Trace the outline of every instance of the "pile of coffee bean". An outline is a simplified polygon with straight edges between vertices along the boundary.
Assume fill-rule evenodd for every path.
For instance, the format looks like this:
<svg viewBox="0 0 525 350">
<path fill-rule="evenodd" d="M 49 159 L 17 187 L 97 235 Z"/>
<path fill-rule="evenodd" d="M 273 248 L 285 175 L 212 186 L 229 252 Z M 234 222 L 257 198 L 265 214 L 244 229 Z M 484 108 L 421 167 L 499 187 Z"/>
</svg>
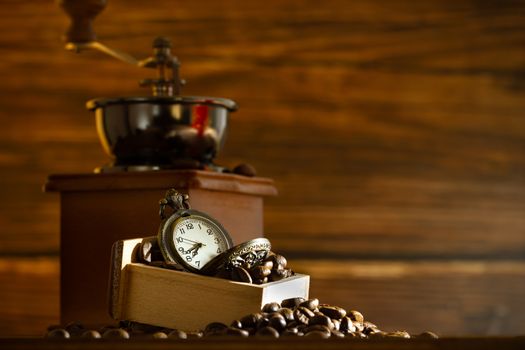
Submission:
<svg viewBox="0 0 525 350">
<path fill-rule="evenodd" d="M 324 304 L 320 304 L 318 299 L 291 298 L 284 300 L 280 304 L 275 302 L 266 304 L 259 313 L 252 313 L 232 322 L 229 326 L 216 322 L 208 324 L 203 332 L 205 337 L 212 336 L 228 335 L 266 337 L 274 338 L 294 336 L 300 336 L 320 338 L 382 338 L 386 337 L 399 338 L 409 338 L 414 337 L 425 338 L 438 338 L 433 332 L 425 332 L 413 337 L 406 331 L 386 332 L 381 330 L 374 324 L 365 320 L 362 314 L 356 310 L 347 311 L 341 307 Z"/>
<path fill-rule="evenodd" d="M 132 322 L 124 321 L 117 326 L 107 326 L 97 330 L 85 328 L 80 323 L 72 323 L 63 328 L 54 326 L 49 328 L 46 337 L 53 338 L 116 338 L 124 339 L 137 338 L 164 339 L 168 338 L 183 339 L 223 336 L 247 337 L 251 336 L 269 338 L 289 337 L 334 338 L 370 339 L 375 338 L 421 338 L 434 339 L 439 337 L 434 333 L 429 331 L 416 335 L 411 335 L 405 331 L 387 332 L 379 329 L 375 324 L 365 320 L 363 315 L 358 311 L 353 310 L 348 311 L 340 307 L 326 304 L 320 304 L 318 299 L 291 298 L 282 301 L 281 304 L 275 302 L 264 305 L 260 312 L 249 314 L 232 322 L 229 326 L 219 322 L 213 322 L 207 325 L 203 331 L 190 333 L 179 330 L 159 327 Z"/>
<path fill-rule="evenodd" d="M 214 277 L 217 277 L 231 280 L 241 282 L 257 284 L 262 284 L 281 280 L 294 275 L 294 273 L 291 269 L 287 267 L 287 260 L 284 256 L 270 252 L 266 258 L 261 263 L 253 264 L 247 261 L 237 266 L 220 268 Z"/>
</svg>

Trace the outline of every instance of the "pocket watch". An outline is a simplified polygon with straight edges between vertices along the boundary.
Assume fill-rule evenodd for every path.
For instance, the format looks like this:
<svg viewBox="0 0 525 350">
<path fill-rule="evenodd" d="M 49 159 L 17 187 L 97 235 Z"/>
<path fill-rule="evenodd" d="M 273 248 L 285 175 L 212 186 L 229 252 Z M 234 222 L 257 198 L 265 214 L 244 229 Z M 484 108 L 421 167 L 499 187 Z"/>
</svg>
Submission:
<svg viewBox="0 0 525 350">
<path fill-rule="evenodd" d="M 191 209 L 188 201 L 190 197 L 186 194 L 182 194 L 171 188 L 159 203 L 160 205 L 159 213 L 161 221 L 157 238 L 164 259 L 168 262 L 179 264 L 185 269 L 191 272 L 197 273 L 201 273 L 204 266 L 213 259 L 232 248 L 233 244 L 231 237 L 221 224 L 216 220 L 208 215 L 199 211 Z M 171 207 L 173 211 L 170 215 L 166 215 L 165 211 L 167 206 Z"/>
<path fill-rule="evenodd" d="M 268 256 L 271 251 L 271 244 L 269 240 L 265 238 L 256 238 L 233 247 L 212 259 L 202 270 L 202 273 L 208 275 L 213 275 L 225 270 L 230 271 L 237 267 L 242 267 L 246 269 L 249 269 L 262 263 Z"/>
</svg>

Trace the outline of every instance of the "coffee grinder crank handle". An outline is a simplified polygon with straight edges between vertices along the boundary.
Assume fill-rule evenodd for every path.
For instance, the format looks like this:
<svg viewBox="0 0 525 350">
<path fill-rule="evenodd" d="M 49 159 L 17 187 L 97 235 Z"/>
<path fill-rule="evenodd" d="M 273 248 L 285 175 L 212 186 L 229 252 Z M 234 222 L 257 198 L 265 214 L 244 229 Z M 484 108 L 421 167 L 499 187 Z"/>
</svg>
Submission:
<svg viewBox="0 0 525 350">
<path fill-rule="evenodd" d="M 140 61 L 128 54 L 106 46 L 102 43 L 98 42 L 93 27 L 93 22 L 96 16 L 103 11 L 107 3 L 107 0 L 59 0 L 59 4 L 66 13 L 70 17 L 71 23 L 65 35 L 66 49 L 77 52 L 88 49 L 98 50 L 115 58 L 130 64 L 138 65 Z"/>
</svg>

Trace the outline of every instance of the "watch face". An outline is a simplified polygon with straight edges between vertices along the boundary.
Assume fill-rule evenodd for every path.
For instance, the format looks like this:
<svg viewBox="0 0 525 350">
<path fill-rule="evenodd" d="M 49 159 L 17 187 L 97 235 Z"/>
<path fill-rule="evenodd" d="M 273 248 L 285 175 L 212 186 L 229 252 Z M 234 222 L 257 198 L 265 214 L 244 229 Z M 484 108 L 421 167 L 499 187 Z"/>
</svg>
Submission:
<svg viewBox="0 0 525 350">
<path fill-rule="evenodd" d="M 181 263 L 187 268 L 194 271 L 198 271 L 216 256 L 224 252 L 232 247 L 232 243 L 231 239 L 224 229 L 219 224 L 209 217 L 202 213 L 191 210 L 188 210 L 189 215 L 180 216 L 171 220 L 167 220 L 166 224 L 161 231 L 160 237 L 166 248 L 164 252 L 168 259 Z"/>
</svg>

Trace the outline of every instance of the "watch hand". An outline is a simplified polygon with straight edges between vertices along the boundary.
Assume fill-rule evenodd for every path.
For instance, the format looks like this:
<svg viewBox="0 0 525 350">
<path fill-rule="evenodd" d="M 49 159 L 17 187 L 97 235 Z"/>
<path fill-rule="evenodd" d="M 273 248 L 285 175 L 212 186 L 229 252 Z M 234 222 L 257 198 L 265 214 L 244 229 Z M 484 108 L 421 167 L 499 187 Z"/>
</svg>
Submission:
<svg viewBox="0 0 525 350">
<path fill-rule="evenodd" d="M 189 254 L 190 252 L 194 251 L 192 255 L 194 256 L 198 254 L 198 250 L 203 246 L 205 245 L 201 243 L 195 243 L 191 248 L 186 251 L 185 250 L 185 254 Z"/>
<path fill-rule="evenodd" d="M 199 244 L 192 248 L 193 249 L 195 249 L 191 255 L 193 257 L 195 257 L 198 253 L 199 255 L 199 249 L 205 244 L 200 243 Z"/>
<path fill-rule="evenodd" d="M 198 242 L 185 238 L 182 237 L 183 242 L 186 241 L 188 241 L 184 243 L 191 243 L 198 244 L 202 246 L 206 246 L 205 244 Z"/>
<path fill-rule="evenodd" d="M 184 252 L 185 254 L 189 254 L 190 253 L 194 250 L 199 246 L 199 243 L 195 243 L 193 246 Z"/>
</svg>

